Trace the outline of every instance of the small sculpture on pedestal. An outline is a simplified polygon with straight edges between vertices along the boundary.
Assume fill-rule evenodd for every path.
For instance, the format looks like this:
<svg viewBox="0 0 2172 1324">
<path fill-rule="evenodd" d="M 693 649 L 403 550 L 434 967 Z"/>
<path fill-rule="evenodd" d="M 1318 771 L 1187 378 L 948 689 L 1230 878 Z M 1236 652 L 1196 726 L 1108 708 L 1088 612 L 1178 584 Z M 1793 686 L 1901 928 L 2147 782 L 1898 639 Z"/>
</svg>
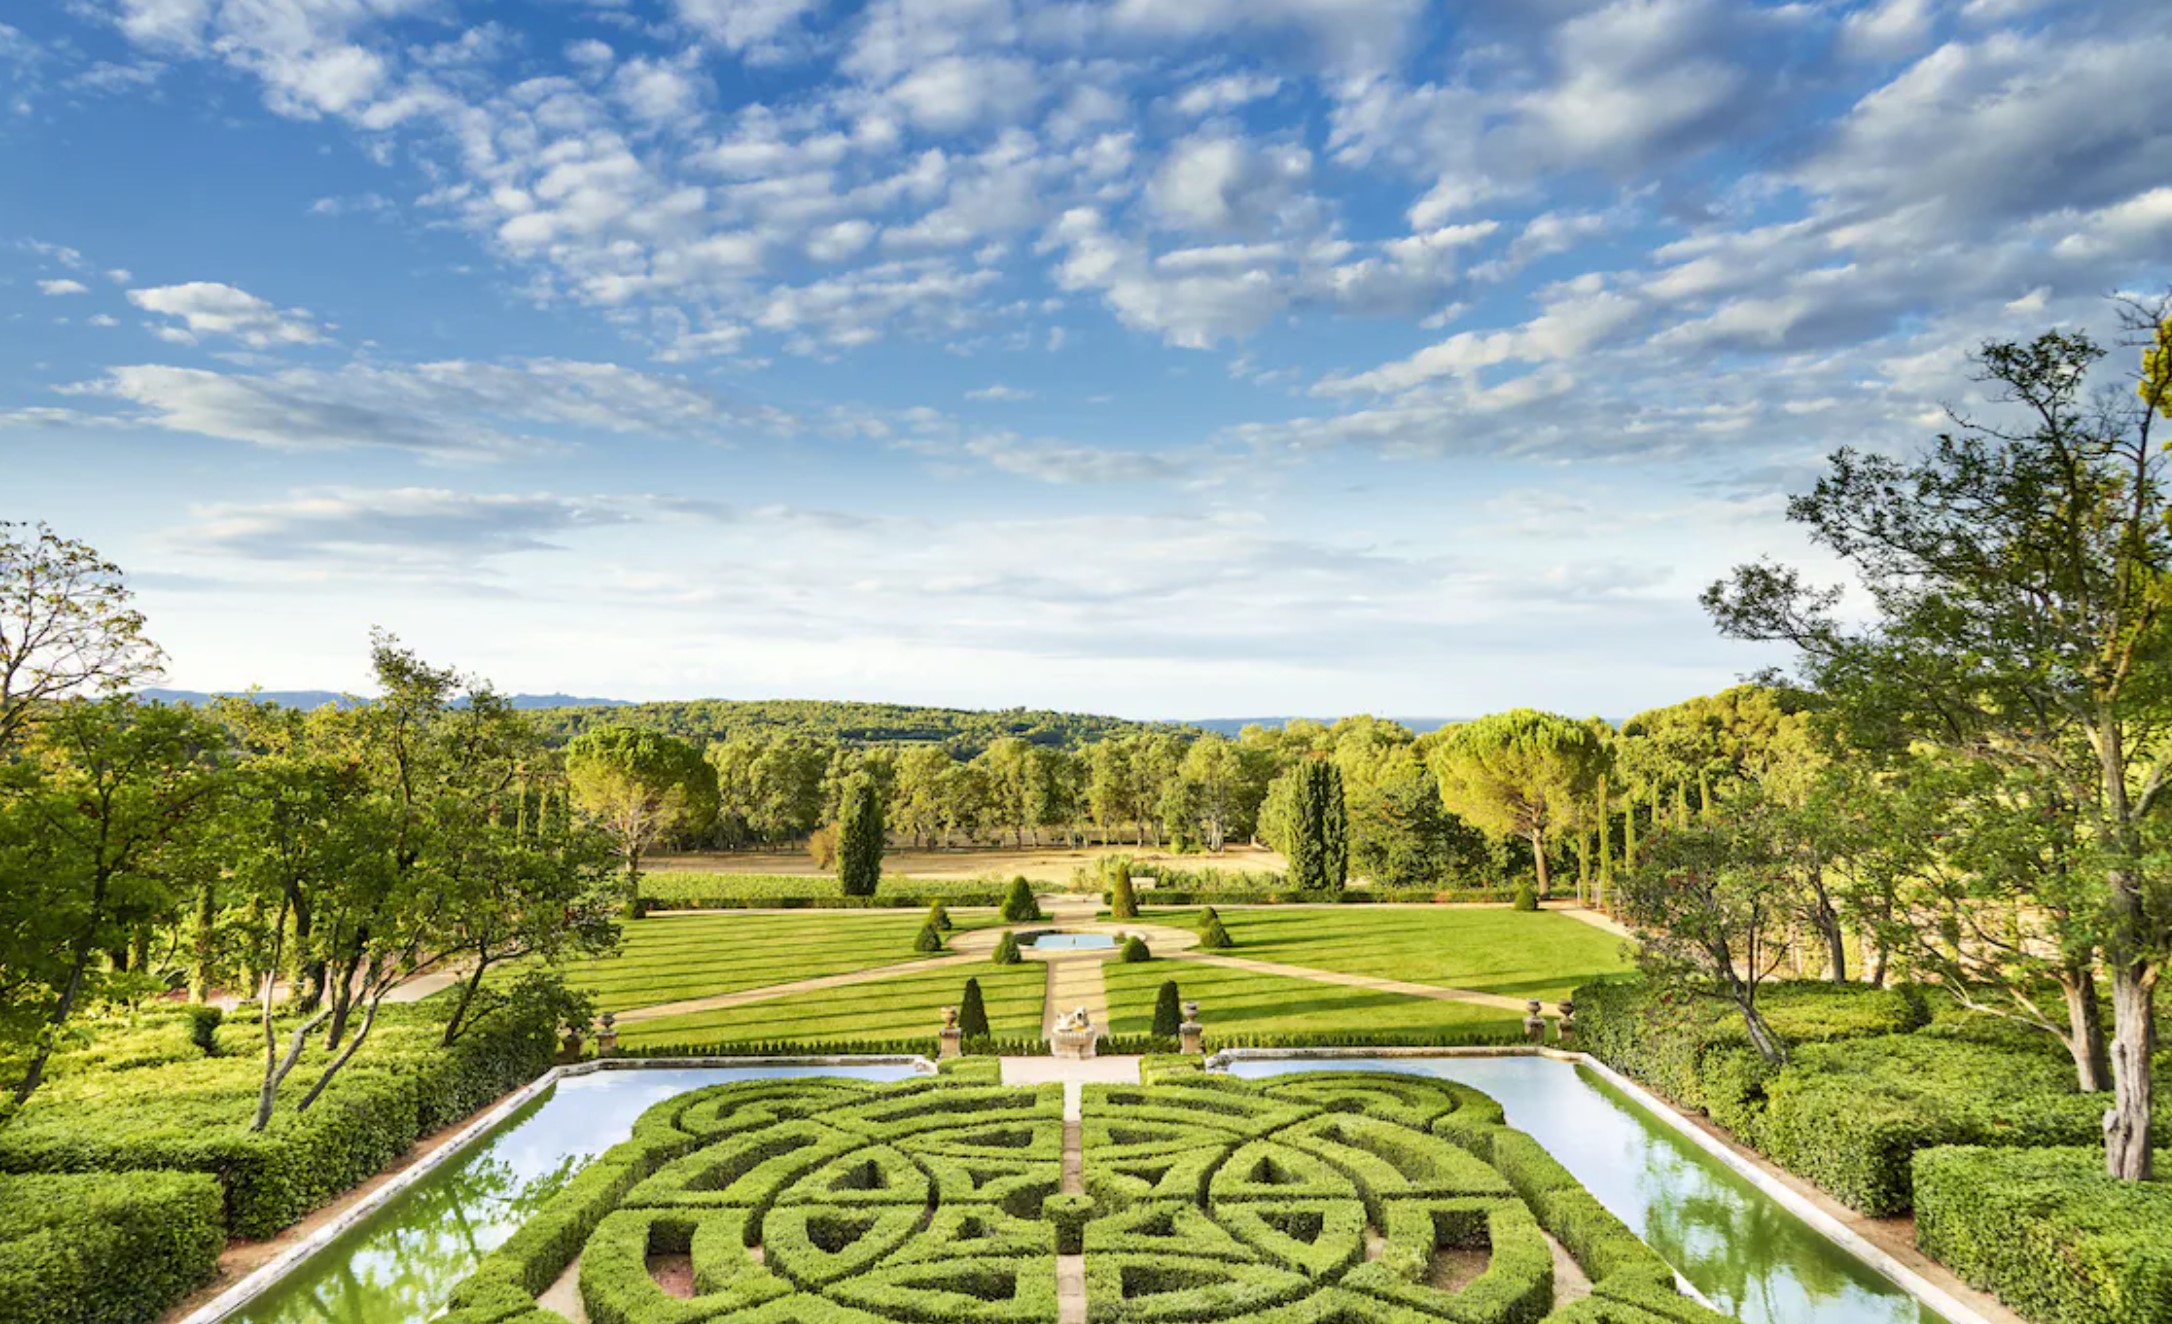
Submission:
<svg viewBox="0 0 2172 1324">
<path fill-rule="evenodd" d="M 1199 1003 L 1195 1000 L 1187 1000 L 1182 1005 L 1183 1019 L 1179 1027 L 1180 1051 L 1185 1054 L 1203 1054 L 1203 1027 L 1199 1020 Z"/>
<path fill-rule="evenodd" d="M 1098 1032 L 1091 1021 L 1087 1008 L 1080 1007 L 1058 1018 L 1052 1037 L 1052 1050 L 1056 1057 L 1082 1060 L 1094 1057 Z"/>
<path fill-rule="evenodd" d="M 958 1023 L 960 1010 L 954 1006 L 945 1006 L 942 1011 L 944 1023 L 939 1035 L 939 1060 L 961 1057 L 963 1032 Z"/>
<path fill-rule="evenodd" d="M 597 1055 L 602 1058 L 616 1057 L 618 1051 L 618 1036 L 615 1027 L 615 1014 L 606 1010 L 600 1017 L 600 1031 L 597 1037 Z"/>
<path fill-rule="evenodd" d="M 1542 1005 L 1536 998 L 1527 1001 L 1527 1016 L 1522 1020 L 1527 1038 L 1531 1043 L 1541 1045 L 1545 1044 L 1547 1027 L 1546 1021 L 1541 1013 Z"/>
</svg>

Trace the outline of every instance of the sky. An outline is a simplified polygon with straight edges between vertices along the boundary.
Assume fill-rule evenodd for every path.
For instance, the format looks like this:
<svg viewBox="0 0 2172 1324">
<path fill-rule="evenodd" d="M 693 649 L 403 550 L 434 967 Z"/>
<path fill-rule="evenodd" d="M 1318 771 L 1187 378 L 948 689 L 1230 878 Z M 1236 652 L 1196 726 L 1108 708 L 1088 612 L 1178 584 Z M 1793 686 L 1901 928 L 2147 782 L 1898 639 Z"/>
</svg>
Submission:
<svg viewBox="0 0 2172 1324">
<path fill-rule="evenodd" d="M 124 565 L 179 688 L 364 688 L 371 626 L 513 690 L 622 697 L 804 697 L 1084 709 L 1141 717 L 1353 712 L 1464 715 L 1520 704 L 1615 717 L 1719 688 L 1780 658 L 1715 634 L 1696 595 L 1733 566 L 1765 555 L 1837 574 L 1783 517 L 1837 446 L 1906 451 L 1975 403 L 1970 348 L 2064 324 L 2110 334 L 2112 292 L 2162 290 L 2172 266 L 2172 5 L 2088 0 L 1060 0 L 45 0 L 0 8 L 0 520 L 45 520 Z"/>
</svg>

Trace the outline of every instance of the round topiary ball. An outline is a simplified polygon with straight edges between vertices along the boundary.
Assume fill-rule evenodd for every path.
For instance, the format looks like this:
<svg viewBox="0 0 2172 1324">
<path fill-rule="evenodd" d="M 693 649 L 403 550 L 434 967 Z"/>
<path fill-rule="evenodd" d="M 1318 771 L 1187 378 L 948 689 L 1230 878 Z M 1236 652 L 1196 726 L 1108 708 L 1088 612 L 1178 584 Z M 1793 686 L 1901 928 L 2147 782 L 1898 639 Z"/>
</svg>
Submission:
<svg viewBox="0 0 2172 1324">
<path fill-rule="evenodd" d="M 1120 950 L 1120 960 L 1124 963 L 1138 963 L 1152 960 L 1152 955 L 1146 942 L 1138 935 L 1130 935 L 1125 938 Z"/>
</svg>

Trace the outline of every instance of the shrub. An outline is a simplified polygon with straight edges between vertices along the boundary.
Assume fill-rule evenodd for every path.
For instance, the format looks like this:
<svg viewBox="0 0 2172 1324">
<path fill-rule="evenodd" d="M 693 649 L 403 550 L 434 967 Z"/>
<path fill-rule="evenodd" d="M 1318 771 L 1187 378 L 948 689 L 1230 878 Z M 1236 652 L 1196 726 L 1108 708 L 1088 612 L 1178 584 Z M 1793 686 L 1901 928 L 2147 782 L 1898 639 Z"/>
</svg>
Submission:
<svg viewBox="0 0 2172 1324">
<path fill-rule="evenodd" d="M 2103 1173 L 2101 1151 L 2093 1147 L 2033 1149 L 1938 1147 L 1915 1154 L 1913 1181 L 1918 1245 L 1978 1288 L 1989 1290 L 2037 1324 L 2127 1324 L 2131 1321 L 2172 1319 L 2172 1244 L 2164 1234 L 2172 1225 L 2172 1185 L 2115 1181 Z M 2172 1154 L 2158 1155 L 2160 1169 L 2172 1161 Z"/>
<path fill-rule="evenodd" d="M 154 1316 L 211 1278 L 226 1240 L 220 1187 L 211 1175 L 140 1170 L 136 1172 L 0 1177 L 0 1318 L 12 1324 L 134 1324 Z"/>
<path fill-rule="evenodd" d="M 943 932 L 948 932 L 954 930 L 954 924 L 942 902 L 938 900 L 932 903 L 926 921 L 927 925 Z"/>
<path fill-rule="evenodd" d="M 221 1008 L 201 1003 L 192 1003 L 185 1007 L 184 1012 L 188 1020 L 190 1041 L 207 1056 L 218 1054 L 217 1031 L 223 1019 L 224 1014 Z"/>
<path fill-rule="evenodd" d="M 1119 958 L 1122 963 L 1142 963 L 1153 959 L 1148 945 L 1143 939 L 1135 934 L 1125 937 L 1120 949 Z"/>
<path fill-rule="evenodd" d="M 965 1037 L 975 1039 L 986 1039 L 991 1033 L 982 990 L 977 978 L 968 977 L 965 984 L 959 1011 L 959 1028 Z"/>
<path fill-rule="evenodd" d="M 1135 919 L 1138 915 L 1137 901 L 1129 873 L 1127 860 L 1125 869 L 1114 874 L 1110 890 L 1110 902 L 1112 917 L 1120 919 Z"/>
<path fill-rule="evenodd" d="M 1200 948 L 1210 950 L 1227 949 L 1235 945 L 1215 909 L 1211 906 L 1205 911 L 1198 931 Z"/>
<path fill-rule="evenodd" d="M 1182 1023 L 1181 998 L 1178 983 L 1173 980 L 1166 980 L 1159 986 L 1151 1026 L 1151 1034 L 1161 1037 L 1172 1037 L 1178 1035 Z"/>
<path fill-rule="evenodd" d="M 1539 908 L 1539 898 L 1536 890 L 1531 884 L 1519 884 L 1514 892 L 1513 905 L 1515 910 L 1525 912 L 1536 912 Z"/>
<path fill-rule="evenodd" d="M 1020 923 L 1037 921 L 1043 918 L 1032 886 L 1025 877 L 1019 876 L 1013 880 L 1002 904 L 1001 917 L 1005 922 Z"/>
<path fill-rule="evenodd" d="M 923 925 L 913 942 L 913 950 L 922 953 L 934 953 L 943 951 L 944 945 L 940 930 L 931 922 Z"/>
<path fill-rule="evenodd" d="M 1000 937 L 992 953 L 993 963 L 1000 965 L 1012 965 L 1021 963 L 1023 958 L 1020 946 L 1014 933 L 1006 931 Z"/>
</svg>

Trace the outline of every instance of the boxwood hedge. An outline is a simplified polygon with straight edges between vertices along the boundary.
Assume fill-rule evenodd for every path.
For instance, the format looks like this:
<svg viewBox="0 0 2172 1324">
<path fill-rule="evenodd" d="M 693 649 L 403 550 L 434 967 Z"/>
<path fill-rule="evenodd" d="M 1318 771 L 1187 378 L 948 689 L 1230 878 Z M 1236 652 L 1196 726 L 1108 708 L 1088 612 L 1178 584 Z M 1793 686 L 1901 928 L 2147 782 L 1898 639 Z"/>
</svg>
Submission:
<svg viewBox="0 0 2172 1324">
<path fill-rule="evenodd" d="M 209 1175 L 172 1172 L 0 1176 L 0 1319 L 13 1324 L 133 1324 L 150 1317 L 210 1279 L 226 1240 L 219 1185 Z"/>
</svg>

